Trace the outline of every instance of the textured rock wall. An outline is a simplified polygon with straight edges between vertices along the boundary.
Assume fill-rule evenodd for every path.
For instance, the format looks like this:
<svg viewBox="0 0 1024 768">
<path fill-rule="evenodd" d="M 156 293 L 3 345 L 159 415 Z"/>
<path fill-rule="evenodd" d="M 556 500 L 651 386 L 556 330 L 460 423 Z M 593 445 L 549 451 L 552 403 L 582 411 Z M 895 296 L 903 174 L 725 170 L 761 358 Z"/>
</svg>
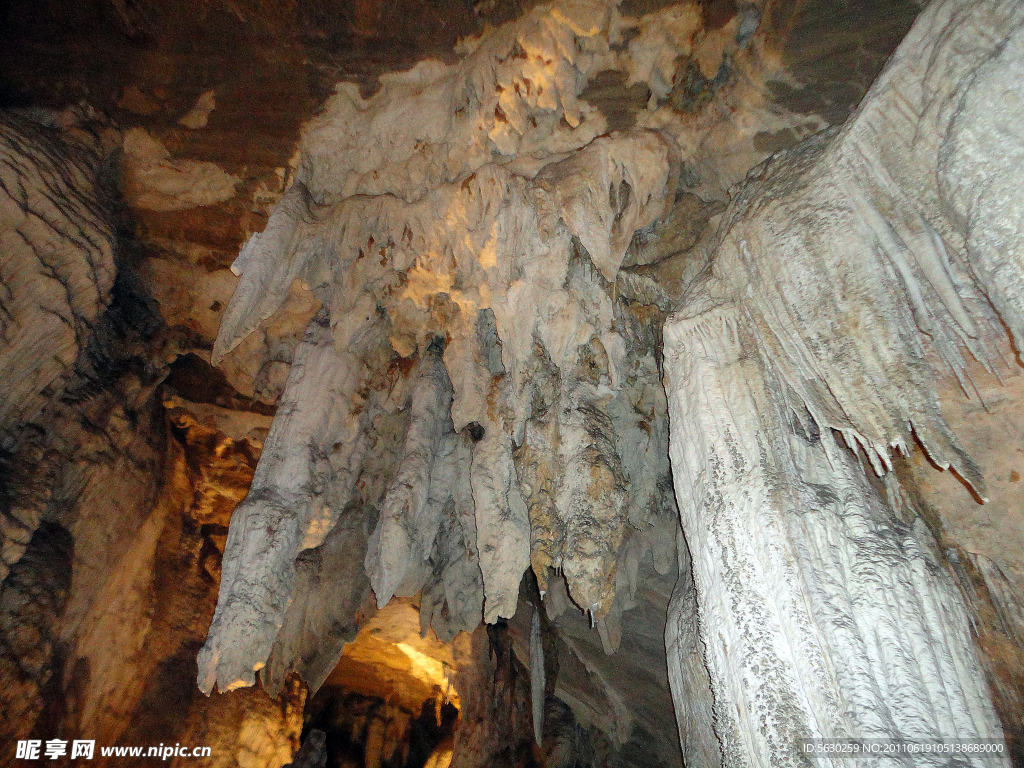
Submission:
<svg viewBox="0 0 1024 768">
<path fill-rule="evenodd" d="M 891 448 L 906 454 L 916 438 L 936 465 L 952 469 L 982 496 L 985 480 L 940 413 L 936 381 L 949 372 L 969 389 L 965 351 L 990 370 L 1005 369 L 1001 319 L 1014 334 L 1019 303 L 1014 282 L 1022 267 L 1014 238 L 991 231 L 1020 207 L 996 182 L 1005 158 L 1011 163 L 1021 139 L 999 111 L 982 113 L 974 88 L 1008 95 L 1021 19 L 1014 3 L 935 3 L 923 14 L 851 121 L 841 131 L 822 135 L 756 170 L 727 212 L 713 255 L 687 304 L 666 327 L 666 364 L 673 432 L 672 458 L 683 527 L 693 559 L 700 641 L 711 680 L 715 735 L 724 765 L 773 765 L 799 759 L 794 743 L 810 736 L 1003 738 L 968 633 L 968 616 L 923 521 L 906 510 L 892 469 Z M 959 201 L 971 172 L 987 179 L 970 188 L 1002 209 L 997 217 L 979 218 L 977 205 Z M 698 687 L 702 676 L 682 647 L 672 664 Z M 850 450 L 857 452 L 884 481 L 871 486 Z M 707 728 L 697 727 L 692 736 L 709 752 Z"/>
<path fill-rule="evenodd" d="M 0 315 L 0 367 L 9 388 L 0 406 L 0 429 L 9 429 L 14 423 L 34 418 L 48 398 L 60 392 L 88 338 L 91 327 L 106 306 L 114 280 L 113 233 L 109 213 L 103 209 L 101 177 L 105 152 L 97 125 L 63 130 L 58 126 L 6 113 L 0 125 L 0 246 L 3 250 Z M 40 349 L 50 350 L 50 354 L 40 355 Z"/>
<path fill-rule="evenodd" d="M 952 732 L 963 738 L 1002 738 L 968 632 L 967 617 L 959 595 L 929 547 L 929 532 L 893 512 L 864 476 L 864 469 L 844 448 L 822 445 L 832 434 L 808 433 L 771 400 L 783 385 L 758 365 L 756 347 L 737 318 L 720 310 L 672 327 L 671 372 L 675 385 L 669 413 L 691 429 L 671 450 L 678 482 L 691 498 L 680 506 L 683 526 L 690 544 L 698 593 L 700 638 L 712 685 L 714 726 L 724 765 L 774 765 L 799 758 L 798 745 L 804 738 L 941 738 Z M 706 752 L 706 730 L 691 735 Z"/>
<path fill-rule="evenodd" d="M 463 673 L 457 685 L 463 693 L 462 723 L 455 733 L 450 765 L 457 768 L 487 764 L 497 766 L 532 765 L 533 730 L 530 697 L 530 673 L 515 654 L 509 629 L 503 622 L 496 625 L 480 626 L 474 631 L 466 657 L 457 661 Z"/>
<path fill-rule="evenodd" d="M 105 148 L 97 125 L 62 130 L 56 119 L 72 123 L 75 116 L 70 113 L 45 122 L 7 113 L 0 120 L 0 376 L 5 382 L 5 394 L 0 404 L 0 448 L 11 457 L 11 463 L 34 476 L 21 494 L 5 499 L 0 525 L 0 579 L 21 556 L 37 525 L 52 488 L 54 468 L 44 449 L 18 428 L 36 418 L 47 402 L 61 394 L 90 338 L 91 328 L 107 304 L 114 281 L 113 226 L 102 201 L 106 193 L 101 184 Z"/>
<path fill-rule="evenodd" d="M 227 521 L 231 509 L 230 472 L 219 473 L 211 455 L 198 459 L 211 483 L 189 473 L 186 453 L 169 427 L 159 388 L 179 347 L 132 273 L 127 255 L 135 245 L 111 187 L 102 186 L 100 170 L 111 163 L 105 154 L 119 143 L 109 130 L 92 132 L 62 122 L 82 115 L 68 112 L 45 123 L 4 115 L 4 189 L 2 270 L 9 283 L 3 377 L 13 385 L 5 391 L 0 476 L 4 570 L 0 583 L 3 752 L 12 761 L 17 739 L 94 738 L 99 745 L 192 742 L 210 744 L 224 764 L 283 765 L 297 744 L 303 694 L 292 689 L 277 703 L 262 693 L 214 704 L 193 693 L 194 657 L 212 610 L 220 553 L 204 524 Z M 236 456 L 228 441 L 218 452 L 224 466 Z M 219 504 L 223 520 L 199 520 Z M 193 418 L 182 430 L 203 431 Z M 59 334 L 46 318 L 60 320 Z M 239 481 L 248 486 L 252 470 Z"/>
<path fill-rule="evenodd" d="M 1019 552 L 1021 493 L 1020 408 L 1016 405 L 1024 382 L 1019 376 L 1000 381 L 982 371 L 971 371 L 978 393 L 969 399 L 959 388 L 948 383 L 942 392 L 943 413 L 968 452 L 984 471 L 988 501 L 981 508 L 955 476 L 935 472 L 920 450 L 896 467 L 902 489 L 934 529 L 968 608 L 972 626 L 993 695 L 1017 763 L 1024 754 L 1024 720 L 1024 688 L 1020 685 L 1022 660 L 1014 649 L 1021 647 L 1014 617 L 1020 615 L 1022 574 L 1015 552 Z"/>
<path fill-rule="evenodd" d="M 5 743 L 1 754 L 6 763 L 14 763 L 16 742 L 9 737 L 28 734 L 46 708 L 53 690 L 59 687 L 60 657 L 62 653 L 58 636 L 59 622 L 67 603 L 73 543 L 67 531 L 56 526 L 44 524 L 36 532 L 25 551 L 5 581 L 0 597 L 0 675 L 7 685 L 0 701 L 0 709 L 7 724 L 19 723 L 16 730 L 11 724 L 4 727 Z"/>
</svg>

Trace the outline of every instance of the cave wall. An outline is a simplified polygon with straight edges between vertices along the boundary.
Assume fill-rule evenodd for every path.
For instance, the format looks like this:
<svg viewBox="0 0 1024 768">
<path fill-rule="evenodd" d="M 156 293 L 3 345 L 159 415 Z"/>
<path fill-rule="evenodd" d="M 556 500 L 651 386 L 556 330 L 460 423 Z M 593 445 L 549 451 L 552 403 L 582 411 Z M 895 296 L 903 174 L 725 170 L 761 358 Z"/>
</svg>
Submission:
<svg viewBox="0 0 1024 768">
<path fill-rule="evenodd" d="M 5 377 L 33 390 L 6 401 L 23 409 L 5 425 L 2 469 L 5 575 L 2 585 L 4 690 L 2 700 L 5 761 L 14 761 L 17 739 L 91 738 L 104 745 L 189 741 L 213 744 L 222 765 L 284 765 L 298 741 L 303 693 L 293 689 L 277 703 L 261 692 L 214 707 L 183 680 L 193 679 L 192 661 L 208 622 L 219 564 L 215 528 L 226 529 L 234 494 L 248 485 L 256 459 L 217 431 L 200 427 L 192 418 L 175 427 L 164 408 L 161 385 L 180 347 L 131 269 L 135 260 L 131 228 L 109 165 L 109 126 L 76 111 L 41 122 L 38 115 L 5 117 L 5 202 L 23 213 L 4 220 L 4 256 L 4 270 L 15 301 L 6 303 Z M 19 331 L 22 326 L 53 334 L 48 317 L 58 317 L 68 336 L 44 340 Z M 37 280 L 33 290 L 17 284 L 26 279 Z M 51 365 L 68 359 L 56 376 Z"/>
<path fill-rule="evenodd" d="M 951 732 L 1001 738 L 970 638 L 980 633 L 964 612 L 955 567 L 943 568 L 933 532 L 891 475 L 890 448 L 907 455 L 913 438 L 936 466 L 954 472 L 977 497 L 985 498 L 983 474 L 941 415 L 936 382 L 949 377 L 968 392 L 973 379 L 962 354 L 974 357 L 974 376 L 1016 375 L 1016 299 L 1009 299 L 1020 262 L 1013 235 L 992 230 L 1015 216 L 1016 194 L 1002 191 L 1000 164 L 1015 157 L 1016 135 L 999 112 L 983 106 L 978 93 L 1008 92 L 1010 64 L 996 76 L 994 63 L 1010 61 L 1019 27 L 1015 6 L 996 4 L 933 4 L 919 20 L 850 121 L 839 132 L 824 134 L 762 165 L 733 200 L 704 275 L 692 289 L 692 300 L 666 327 L 666 363 L 674 432 L 673 463 L 683 523 L 694 561 L 699 623 L 714 699 L 714 731 L 726 765 L 746 758 L 765 765 L 783 762 L 802 733 L 939 737 Z M 964 162 L 984 171 L 985 181 L 967 191 Z M 990 201 L 1001 213 L 990 220 L 965 199 Z M 884 481 L 870 487 L 850 449 Z M 973 138 L 970 162 L 953 155 L 966 149 L 965 134 Z M 737 657 L 752 666 L 750 672 L 737 674 Z M 998 284 L 986 263 L 999 263 Z"/>
</svg>

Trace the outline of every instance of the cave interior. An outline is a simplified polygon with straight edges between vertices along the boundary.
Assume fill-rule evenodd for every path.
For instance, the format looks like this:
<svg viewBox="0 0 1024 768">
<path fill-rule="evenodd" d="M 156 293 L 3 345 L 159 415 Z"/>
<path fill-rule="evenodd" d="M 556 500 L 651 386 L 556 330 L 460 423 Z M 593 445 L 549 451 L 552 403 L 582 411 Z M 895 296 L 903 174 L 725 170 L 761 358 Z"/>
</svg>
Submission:
<svg viewBox="0 0 1024 768">
<path fill-rule="evenodd" d="M 199 765 L 251 768 L 520 768 L 1024 765 L 1024 194 L 1024 4 L 1014 0 L 236 0 L 8 0 L 0 15 L 0 764 Z M 856 745 L 855 759 L 823 747 Z"/>
</svg>

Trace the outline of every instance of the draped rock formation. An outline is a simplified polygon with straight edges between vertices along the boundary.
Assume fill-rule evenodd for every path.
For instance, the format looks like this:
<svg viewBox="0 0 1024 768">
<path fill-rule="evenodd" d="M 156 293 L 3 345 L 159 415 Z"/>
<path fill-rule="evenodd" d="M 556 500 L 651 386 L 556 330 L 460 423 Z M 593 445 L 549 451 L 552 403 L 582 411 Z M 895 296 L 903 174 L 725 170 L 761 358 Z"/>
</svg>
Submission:
<svg viewBox="0 0 1024 768">
<path fill-rule="evenodd" d="M 240 277 L 212 354 L 216 363 L 280 308 L 296 279 L 323 305 L 299 348 L 250 493 L 232 519 L 217 610 L 199 662 L 202 690 L 251 685 L 262 666 L 310 672 L 330 667 L 340 650 L 336 639 L 294 629 L 294 605 L 327 601 L 299 574 L 300 552 L 325 548 L 338 527 L 367 529 L 365 569 L 378 604 L 421 593 L 421 619 L 444 637 L 515 613 L 521 573 L 531 565 L 543 599 L 552 573 L 564 576 L 572 600 L 598 622 L 608 652 L 617 645 L 616 617 L 633 592 L 628 541 L 678 509 L 686 545 L 667 635 L 684 755 L 689 764 L 770 765 L 801 761 L 800 739 L 827 737 L 1002 737 L 967 630 L 964 608 L 922 523 L 890 475 L 893 455 L 920 441 L 931 459 L 984 495 L 984 479 L 941 415 L 934 379 L 948 370 L 969 390 L 968 354 L 992 373 L 1005 366 L 1002 320 L 1019 343 L 1020 262 L 1014 224 L 1020 212 L 1008 174 L 1019 147 L 1013 108 L 986 109 L 1015 77 L 1017 10 L 1013 3 L 951 1 L 930 6 L 846 127 L 823 132 L 764 163 L 736 192 L 703 262 L 658 272 L 679 217 L 681 173 L 706 127 L 688 117 L 676 63 L 726 52 L 715 76 L 729 81 L 729 62 L 755 73 L 765 57 L 738 29 L 697 34 L 685 5 L 660 11 L 633 25 L 612 6 L 578 3 L 547 5 L 465 44 L 458 64 L 426 63 L 388 78 L 369 100 L 345 84 L 304 132 L 296 177 L 260 233 L 252 236 L 232 268 Z M 617 71 L 650 89 L 650 98 L 623 129 L 580 97 L 582 83 L 598 71 Z M 665 369 L 673 436 L 669 447 L 659 363 L 661 317 L 677 307 L 665 331 Z M 676 499 L 665 483 L 671 453 Z"/>
<path fill-rule="evenodd" d="M 57 124 L 47 124 L 13 114 L 0 120 L 0 243 L 4 257 L 0 265 L 0 370 L 4 374 L 6 394 L 0 403 L 0 448 L 15 453 L 26 441 L 17 428 L 37 417 L 47 401 L 59 397 L 72 374 L 79 354 L 90 342 L 91 329 L 108 302 L 114 281 L 113 229 L 108 212 L 104 208 L 100 180 L 105 152 L 101 135 L 85 127 L 63 132 Z M 38 478 L 33 489 L 9 505 L 0 518 L 0 580 L 21 556 L 41 520 L 42 508 L 52 490 L 47 481 L 47 458 L 41 453 L 28 462 Z"/>
<path fill-rule="evenodd" d="M 1011 0 L 806 0 L 797 4 L 716 0 L 573 0 L 455 3 L 444 0 L 100 0 L 74 8 L 14 0 L 1 25 L 0 104 L 63 105 L 83 94 L 100 107 L 0 114 L 0 476 L 0 763 L 25 739 L 96 738 L 99 745 L 208 744 L 215 765 L 518 766 L 709 766 L 839 765 L 806 747 L 810 739 L 980 740 L 1024 762 L 1024 485 L 1022 208 L 1016 172 L 1024 158 L 1019 84 L 1024 73 L 1024 9 Z M 897 757 L 905 765 L 950 765 L 949 754 Z M 956 765 L 1007 764 L 961 753 Z"/>
<path fill-rule="evenodd" d="M 968 634 L 969 623 L 953 581 L 939 565 L 934 542 L 890 475 L 892 449 L 905 453 L 916 438 L 938 466 L 954 470 L 981 495 L 984 479 L 941 415 L 935 382 L 949 372 L 970 388 L 965 352 L 991 370 L 1016 364 L 998 357 L 1007 344 L 995 310 L 1018 340 L 1022 260 L 1016 237 L 995 230 L 1019 218 L 1022 204 L 1002 183 L 1024 138 L 1006 110 L 981 105 L 1013 103 L 1013 73 L 1020 64 L 1021 10 L 1015 3 L 935 3 L 923 14 L 851 121 L 840 131 L 823 134 L 758 168 L 732 203 L 703 276 L 690 287 L 685 305 L 666 326 L 666 366 L 673 434 L 671 453 L 683 528 L 693 559 L 697 621 L 713 699 L 715 750 L 706 726 L 685 740 L 688 753 L 728 765 L 786 765 L 802 760 L 801 740 L 826 737 L 907 739 L 1002 738 Z M 679 676 L 702 677 L 682 652 L 669 660 Z M 670 623 L 669 642 L 695 629 Z M 913 764 L 945 764 L 946 757 L 917 756 Z M 870 484 L 857 456 L 883 480 Z"/>
<path fill-rule="evenodd" d="M 241 275 L 212 354 L 216 361 L 278 309 L 294 279 L 310 287 L 325 307 L 301 345 L 250 496 L 234 517 L 217 615 L 200 662 L 203 690 L 251 684 L 279 632 L 296 584 L 293 564 L 299 551 L 319 544 L 345 512 L 353 488 L 376 450 L 363 437 L 380 419 L 399 419 L 406 424 L 382 495 L 365 499 L 380 512 L 365 561 L 379 603 L 429 587 L 435 630 L 448 634 L 515 613 L 520 577 L 531 562 L 543 593 L 551 567 L 565 574 L 574 601 L 602 622 L 615 608 L 617 559 L 630 532 L 674 513 L 668 482 L 664 404 L 650 319 L 663 295 L 648 277 L 617 278 L 636 230 L 651 226 L 671 208 L 680 162 L 671 142 L 655 131 L 635 130 L 596 137 L 606 127 L 603 115 L 576 100 L 585 75 L 618 59 L 610 47 L 619 26 L 605 6 L 574 5 L 537 11 L 480 39 L 457 66 L 426 65 L 386 79 L 384 89 L 366 102 L 346 85 L 306 132 L 297 178 L 275 209 L 264 232 L 253 236 L 232 268 Z M 638 68 L 651 55 L 642 49 L 619 64 Z M 689 47 L 693 28 L 678 43 Z M 410 123 L 410 109 L 425 119 Z"/>
</svg>

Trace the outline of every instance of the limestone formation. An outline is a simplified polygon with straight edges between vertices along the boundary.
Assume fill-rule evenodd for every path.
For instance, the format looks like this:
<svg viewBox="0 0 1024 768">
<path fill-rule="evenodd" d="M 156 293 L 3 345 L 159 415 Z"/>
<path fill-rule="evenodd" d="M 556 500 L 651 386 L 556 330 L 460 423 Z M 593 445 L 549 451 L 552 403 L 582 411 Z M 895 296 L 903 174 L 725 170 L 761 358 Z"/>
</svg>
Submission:
<svg viewBox="0 0 1024 768">
<path fill-rule="evenodd" d="M 75 372 L 76 363 L 91 341 L 92 329 L 108 303 L 115 276 L 113 230 L 103 180 L 107 136 L 96 123 L 62 129 L 58 122 L 76 117 L 71 113 L 59 117 L 0 115 L 0 366 L 4 395 L 0 400 L 0 449 L 12 456 L 11 465 L 26 478 L 19 491 L 0 502 L 0 580 L 25 551 L 53 493 L 58 461 L 38 435 L 24 426 L 37 418 L 47 403 L 60 397 Z"/>
<path fill-rule="evenodd" d="M 664 395 L 659 385 L 657 319 L 671 301 L 651 277 L 621 271 L 628 251 L 632 265 L 665 257 L 630 248 L 636 230 L 653 231 L 672 216 L 680 166 L 668 100 L 677 59 L 691 58 L 711 76 L 722 69 L 715 57 L 738 46 L 731 28 L 705 33 L 692 7 L 674 8 L 641 22 L 639 36 L 622 43 L 632 23 L 604 4 L 568 3 L 534 9 L 517 22 L 466 42 L 457 65 L 422 64 L 408 73 L 383 78 L 383 89 L 367 101 L 346 84 L 305 131 L 296 178 L 261 232 L 250 239 L 232 268 L 240 277 L 212 353 L 215 364 L 277 310 L 296 279 L 309 287 L 326 309 L 317 334 L 332 328 L 335 348 L 352 352 L 353 329 L 376 322 L 389 342 L 350 389 L 352 404 L 327 405 L 312 377 L 301 395 L 295 369 L 287 389 L 285 414 L 314 398 L 320 414 L 364 412 L 365 389 L 386 382 L 383 371 L 406 359 L 417 371 L 382 406 L 407 422 L 403 449 L 394 457 L 381 507 L 365 560 L 378 602 L 422 590 L 429 619 L 442 634 L 513 614 L 521 575 L 530 563 L 545 593 L 550 569 L 566 578 L 573 600 L 600 622 L 609 650 L 617 645 L 617 568 L 631 534 L 674 512 L 668 481 Z M 218 613 L 200 666 L 203 689 L 250 683 L 265 660 L 294 594 L 293 562 L 301 547 L 306 523 L 300 508 L 323 507 L 327 532 L 341 513 L 345 498 L 328 498 L 308 468 L 292 468 L 291 461 L 314 462 L 326 443 L 310 450 L 305 436 L 286 437 L 279 414 L 259 471 L 289 479 L 289 502 L 255 488 L 234 519 Z M 637 128 L 601 136 L 607 127 L 602 113 L 580 97 L 587 78 L 610 67 L 652 85 L 652 97 Z M 353 456 L 341 488 L 360 477 L 356 432 L 334 447 Z M 251 571 L 255 552 L 267 552 L 259 573 Z M 347 362 L 336 375 L 354 376 Z M 743 66 L 761 66 L 751 53 Z"/>
<path fill-rule="evenodd" d="M 85 93 L 122 126 L 103 129 L 88 108 L 0 115 L 0 498 L 0 731 L 9 761 L 19 739 L 79 733 L 113 745 L 172 739 L 212 746 L 216 764 L 418 766 L 753 766 L 841 764 L 802 746 L 807 739 L 981 740 L 1023 759 L 1024 567 L 1020 546 L 1024 259 L 1017 171 L 1024 159 L 1024 6 L 1015 0 L 805 0 L 801 3 L 605 0 L 498 3 L 205 0 L 100 0 L 68 16 L 15 0 L 10 29 L 40 26 L 30 45 L 5 29 L 0 100 L 17 102 L 35 80 L 49 105 Z M 21 71 L 52 35 L 77 74 Z M 890 761 L 909 765 L 1006 765 L 1006 758 L 917 754 Z"/>
<path fill-rule="evenodd" d="M 35 417 L 48 398 L 60 393 L 79 353 L 86 345 L 91 327 L 106 306 L 114 280 L 113 231 L 109 213 L 105 210 L 101 182 L 104 157 L 103 136 L 88 126 L 63 132 L 52 120 L 48 123 L 7 113 L 0 122 L 0 240 L 3 256 L 0 268 L 0 372 L 7 388 L 0 406 L 0 430 Z"/>
<path fill-rule="evenodd" d="M 568 72 L 576 58 L 589 62 L 589 45 L 609 46 L 606 11 L 572 7 L 573 16 L 532 13 L 516 26 L 497 31 L 459 64 L 426 77 L 427 68 L 393 80 L 368 103 L 343 90 L 307 133 L 298 175 L 261 234 L 253 236 L 232 268 L 242 277 L 225 315 L 213 357 L 217 361 L 278 307 L 295 279 L 311 287 L 326 309 L 319 334 L 333 330 L 335 348 L 350 350 L 356 327 L 378 323 L 390 346 L 366 373 L 371 382 L 398 359 L 417 360 L 407 404 L 394 392 L 388 409 L 402 404 L 407 431 L 367 554 L 367 570 L 381 606 L 397 591 L 413 595 L 435 576 L 445 583 L 448 616 L 458 615 L 458 629 L 514 613 L 521 574 L 532 561 L 543 588 L 549 566 L 564 572 L 575 601 L 601 619 L 614 607 L 616 560 L 630 524 L 640 528 L 672 508 L 666 488 L 665 433 L 654 338 L 632 308 L 642 302 L 619 297 L 616 278 L 635 230 L 652 224 L 670 208 L 678 161 L 670 144 L 655 131 L 632 131 L 594 139 L 591 127 L 566 132 L 559 121 L 579 126 L 571 105 L 579 79 L 560 73 L 551 84 L 528 74 L 557 51 L 557 35 L 576 34 L 574 46 L 558 54 Z M 271 542 L 256 531 L 293 526 L 296 504 L 324 506 L 328 531 L 344 505 L 305 480 L 310 471 L 285 465 L 313 460 L 304 436 L 285 437 L 278 415 L 260 469 L 289 479 L 293 501 L 283 504 L 255 489 L 236 515 L 233 530 L 249 524 L 252 535 L 232 535 L 218 613 L 201 665 L 204 689 L 250 682 L 265 660 L 292 594 L 292 567 L 300 542 L 296 534 Z M 301 395 L 295 365 L 284 398 L 286 413 L 312 399 L 325 420 L 337 408 L 360 412 L 365 396 L 353 377 L 349 405 L 329 405 L 316 391 L 325 374 L 314 374 Z M 378 148 L 356 140 L 371 119 L 381 139 L 395 146 L 382 166 Z M 445 112 L 442 127 L 405 121 L 410 98 L 425 115 Z M 480 120 L 491 127 L 487 146 L 507 148 L 507 159 L 476 150 Z M 237 548 L 243 543 L 272 555 L 262 576 L 251 573 L 252 552 Z M 423 167 L 423 153 L 404 154 L 413 139 L 433 158 Z M 351 451 L 355 432 L 338 442 L 335 451 Z M 520 95 L 508 104 L 502 101 L 516 82 Z M 535 52 L 506 58 L 513 46 Z M 350 362 L 335 375 L 354 377 Z M 482 590 L 484 615 L 474 613 Z M 526 138 L 509 139 L 515 126 Z"/>
<path fill-rule="evenodd" d="M 1003 330 L 992 308 L 1011 330 L 1019 326 L 1019 302 L 1011 300 L 1022 268 L 1013 238 L 995 238 L 957 195 L 967 168 L 996 180 L 1020 143 L 1019 134 L 990 125 L 1007 125 L 1005 113 L 980 118 L 969 109 L 976 87 L 991 95 L 998 79 L 980 62 L 1011 60 L 1023 19 L 1016 4 L 992 2 L 936 2 L 923 14 L 851 122 L 766 163 L 754 172 L 727 212 L 705 273 L 689 290 L 689 301 L 666 326 L 666 366 L 673 434 L 671 453 L 683 528 L 693 559 L 699 639 L 711 681 L 714 733 L 724 765 L 779 765 L 802 759 L 796 744 L 811 737 L 937 739 L 954 732 L 960 738 L 1002 739 L 968 632 L 968 618 L 920 519 L 907 514 L 891 469 L 891 448 L 905 453 L 916 437 L 937 465 L 952 468 L 981 495 L 984 480 L 942 417 L 935 384 L 947 368 L 968 388 L 964 352 L 994 370 Z M 682 645 L 671 663 L 687 692 L 699 689 L 703 675 Z M 1021 204 L 992 181 L 978 187 L 1001 211 L 998 222 L 1010 221 Z M 700 717 L 692 733 L 701 751 L 712 752 Z M 866 461 L 884 482 L 870 485 L 855 455 Z M 914 764 L 944 764 L 945 758 L 920 756 Z M 962 169 L 955 182 L 947 174 L 954 166 Z"/>
<path fill-rule="evenodd" d="M 693 6 L 675 6 L 630 23 L 610 5 L 569 3 L 538 7 L 518 21 L 466 42 L 457 64 L 426 63 L 392 77 L 368 100 L 345 84 L 304 133 L 295 181 L 232 267 L 240 278 L 212 354 L 216 363 L 278 309 L 298 279 L 324 306 L 297 355 L 250 494 L 233 517 L 217 613 L 199 663 L 203 690 L 251 684 L 274 648 L 274 669 L 302 668 L 318 640 L 291 624 L 318 601 L 296 590 L 296 557 L 321 545 L 342 516 L 377 520 L 365 552 L 365 572 L 381 607 L 395 595 L 421 595 L 421 620 L 444 636 L 515 613 L 521 574 L 531 564 L 543 599 L 553 573 L 599 628 L 606 650 L 615 651 L 646 531 L 680 506 L 682 566 L 666 634 L 684 756 L 697 765 L 768 765 L 797 759 L 800 738 L 1000 736 L 969 636 L 965 612 L 924 528 L 887 472 L 918 440 L 939 467 L 953 469 L 982 497 L 985 479 L 942 416 L 935 381 L 947 369 L 969 391 L 971 358 L 992 372 L 1005 368 L 1001 320 L 1016 334 L 1020 279 L 1009 175 L 1017 145 L 1012 105 L 990 114 L 983 108 L 1013 80 L 1018 9 L 1012 3 L 949 1 L 930 6 L 852 119 L 764 162 L 733 195 L 716 235 L 697 246 L 683 221 L 695 209 L 685 167 L 708 125 L 690 117 L 730 81 L 731 54 L 751 73 L 764 64 L 746 48 L 751 29 L 700 33 Z M 581 97 L 581 84 L 598 72 L 617 71 L 652 94 L 626 130 L 610 130 L 605 115 Z M 544 685 L 537 624 L 529 633 L 534 685 Z M 665 392 L 659 387 L 662 318 L 673 307 L 664 345 Z M 338 638 L 325 628 L 319 642 L 336 658 Z M 535 736 L 540 742 L 543 701 L 533 698 Z M 367 436 L 386 424 L 390 438 L 371 446 Z M 666 453 L 671 455 L 676 499 L 667 487 Z M 686 266 L 660 267 L 687 249 Z M 388 467 L 367 485 L 368 466 Z"/>
<path fill-rule="evenodd" d="M 232 198 L 241 180 L 212 163 L 172 159 L 170 152 L 154 137 L 141 128 L 132 128 L 125 133 L 123 141 L 124 164 L 123 185 L 125 196 L 130 203 L 138 208 L 155 211 L 170 211 L 218 203 Z"/>
</svg>

